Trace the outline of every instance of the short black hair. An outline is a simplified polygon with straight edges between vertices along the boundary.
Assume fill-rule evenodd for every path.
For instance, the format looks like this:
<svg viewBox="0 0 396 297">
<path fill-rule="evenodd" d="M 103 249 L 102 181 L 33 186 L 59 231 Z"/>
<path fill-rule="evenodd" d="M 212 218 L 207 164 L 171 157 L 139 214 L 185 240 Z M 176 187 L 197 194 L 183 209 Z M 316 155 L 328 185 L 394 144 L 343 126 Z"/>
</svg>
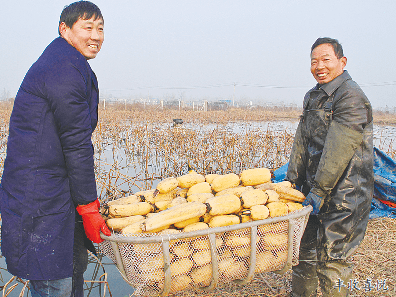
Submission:
<svg viewBox="0 0 396 297">
<path fill-rule="evenodd" d="M 312 46 L 311 49 L 311 53 L 312 55 L 312 51 L 318 46 L 322 44 L 329 44 L 333 47 L 335 54 L 338 59 L 342 58 L 344 55 L 342 46 L 337 39 L 335 39 L 327 37 L 320 37 L 322 38 L 318 38 Z"/>
<path fill-rule="evenodd" d="M 59 25 L 63 22 L 65 23 L 67 27 L 71 28 L 80 18 L 86 20 L 91 19 L 93 16 L 95 20 L 100 19 L 104 21 L 103 16 L 98 6 L 93 3 L 89 1 L 78 1 L 65 6 L 60 16 Z"/>
</svg>

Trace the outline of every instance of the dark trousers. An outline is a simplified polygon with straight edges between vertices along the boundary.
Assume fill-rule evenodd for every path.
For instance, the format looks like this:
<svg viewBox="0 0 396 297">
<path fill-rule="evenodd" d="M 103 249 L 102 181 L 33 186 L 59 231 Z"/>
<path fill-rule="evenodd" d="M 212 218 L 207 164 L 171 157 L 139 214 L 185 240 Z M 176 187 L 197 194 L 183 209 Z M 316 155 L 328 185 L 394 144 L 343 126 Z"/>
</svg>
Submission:
<svg viewBox="0 0 396 297">
<path fill-rule="evenodd" d="M 82 221 L 77 221 L 75 226 L 75 230 L 73 252 L 73 271 L 72 286 L 74 295 L 71 296 L 76 297 L 83 297 L 84 295 L 83 289 L 84 283 L 84 275 L 83 275 L 87 268 L 88 264 L 88 255 L 87 248 L 85 244 L 86 240 L 87 240 L 83 226 Z"/>
<path fill-rule="evenodd" d="M 345 259 L 338 259 L 328 260 L 324 259 L 319 255 L 324 255 L 323 249 L 326 244 L 318 236 L 318 230 L 322 224 L 315 215 L 311 215 L 301 241 L 300 248 L 299 264 L 293 267 L 292 282 L 292 297 L 308 297 L 312 295 L 316 296 L 316 291 L 319 284 L 324 297 L 331 297 L 348 296 L 349 292 L 346 285 L 352 276 L 352 264 Z M 337 284 L 342 284 L 345 286 L 337 286 Z"/>
</svg>

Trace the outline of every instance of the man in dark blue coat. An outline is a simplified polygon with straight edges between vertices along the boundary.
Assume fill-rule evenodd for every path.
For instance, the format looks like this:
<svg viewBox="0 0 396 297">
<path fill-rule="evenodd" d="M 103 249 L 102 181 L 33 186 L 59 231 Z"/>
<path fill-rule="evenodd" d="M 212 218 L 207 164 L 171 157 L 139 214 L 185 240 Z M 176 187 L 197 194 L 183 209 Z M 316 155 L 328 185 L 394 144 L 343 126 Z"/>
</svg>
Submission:
<svg viewBox="0 0 396 297">
<path fill-rule="evenodd" d="M 98 87 L 96 77 L 86 60 L 96 58 L 104 39 L 104 21 L 100 9 L 94 4 L 87 1 L 80 1 L 71 4 L 62 11 L 59 24 L 59 37 L 52 42 L 28 71 L 16 96 L 10 122 L 7 152 L 0 191 L 2 220 L 2 252 L 5 257 L 9 272 L 19 277 L 30 280 L 32 296 L 83 296 L 83 274 L 87 266 L 87 246 L 93 247 L 92 242 L 101 242 L 100 232 L 111 235 L 99 213 L 94 170 L 93 148 L 91 138 L 97 123 Z"/>
</svg>

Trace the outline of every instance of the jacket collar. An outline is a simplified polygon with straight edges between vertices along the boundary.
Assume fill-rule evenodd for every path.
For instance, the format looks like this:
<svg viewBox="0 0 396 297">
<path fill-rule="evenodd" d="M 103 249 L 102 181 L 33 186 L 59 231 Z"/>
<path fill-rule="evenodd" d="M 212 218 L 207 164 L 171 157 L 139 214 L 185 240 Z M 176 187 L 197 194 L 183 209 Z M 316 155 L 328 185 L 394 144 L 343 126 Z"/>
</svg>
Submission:
<svg viewBox="0 0 396 297">
<path fill-rule="evenodd" d="M 345 71 L 340 75 L 331 81 L 325 84 L 321 85 L 317 84 L 316 88 L 319 89 L 321 89 L 329 96 L 339 87 L 347 80 L 348 80 L 352 79 L 347 70 L 343 70 Z"/>
</svg>

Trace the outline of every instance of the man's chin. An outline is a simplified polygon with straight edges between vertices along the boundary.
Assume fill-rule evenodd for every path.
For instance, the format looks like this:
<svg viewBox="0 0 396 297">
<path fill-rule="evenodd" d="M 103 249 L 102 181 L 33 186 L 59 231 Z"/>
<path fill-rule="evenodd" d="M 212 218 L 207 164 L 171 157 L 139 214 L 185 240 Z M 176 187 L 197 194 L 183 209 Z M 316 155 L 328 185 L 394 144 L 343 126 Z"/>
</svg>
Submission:
<svg viewBox="0 0 396 297">
<path fill-rule="evenodd" d="M 330 81 L 327 80 L 329 79 L 325 79 L 315 78 L 318 84 L 325 84 Z"/>
</svg>

